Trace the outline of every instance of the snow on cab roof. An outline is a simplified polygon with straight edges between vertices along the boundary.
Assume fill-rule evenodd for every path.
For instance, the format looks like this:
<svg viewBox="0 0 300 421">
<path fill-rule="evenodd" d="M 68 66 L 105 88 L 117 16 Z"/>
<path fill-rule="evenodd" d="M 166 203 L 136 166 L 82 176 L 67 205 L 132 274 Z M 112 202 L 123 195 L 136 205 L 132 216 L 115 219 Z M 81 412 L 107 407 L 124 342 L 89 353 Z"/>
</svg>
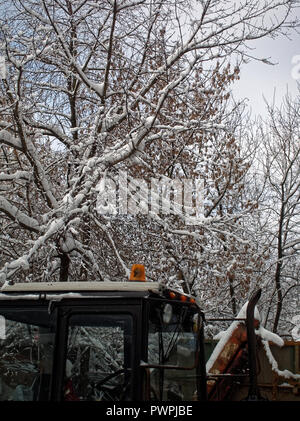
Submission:
<svg viewBox="0 0 300 421">
<path fill-rule="evenodd" d="M 91 292 L 112 291 L 136 291 L 134 292 L 152 291 L 159 292 L 160 286 L 158 282 L 115 282 L 50 282 L 16 283 L 12 285 L 6 284 L 1 288 L 1 293 L 20 292 L 64 292 L 87 291 Z"/>
</svg>

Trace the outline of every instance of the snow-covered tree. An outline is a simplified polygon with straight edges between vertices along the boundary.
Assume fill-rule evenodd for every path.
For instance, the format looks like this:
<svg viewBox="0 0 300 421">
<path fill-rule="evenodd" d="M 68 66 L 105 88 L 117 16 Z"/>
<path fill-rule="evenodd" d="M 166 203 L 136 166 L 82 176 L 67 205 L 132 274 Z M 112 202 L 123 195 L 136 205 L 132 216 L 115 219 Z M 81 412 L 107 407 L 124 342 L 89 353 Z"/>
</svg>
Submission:
<svg viewBox="0 0 300 421">
<path fill-rule="evenodd" d="M 149 269 L 149 279 L 161 278 L 172 282 L 172 274 L 182 281 L 185 288 L 202 292 L 198 281 L 207 273 L 206 285 L 214 279 L 213 274 L 224 280 L 240 266 L 240 260 L 232 256 L 243 253 L 247 262 L 247 243 L 240 219 L 246 211 L 241 201 L 243 182 L 249 163 L 241 151 L 237 129 L 238 110 L 228 99 L 229 85 L 238 75 L 238 66 L 227 67 L 230 59 L 238 63 L 250 54 L 246 42 L 269 35 L 277 36 L 290 25 L 287 20 L 294 2 L 290 0 L 269 2 L 246 0 L 236 3 L 224 1 L 195 1 L 109 0 L 98 2 L 82 0 L 14 0 L 5 2 L 0 0 L 1 103 L 0 132 L 1 185 L 0 198 L 1 226 L 0 241 L 1 281 L 31 279 L 35 281 L 76 279 L 105 280 L 127 276 L 132 263 L 142 260 Z M 173 208 L 168 215 L 159 215 L 146 207 L 144 184 L 134 180 L 149 181 L 153 177 L 166 180 L 203 178 L 206 197 L 203 218 L 191 225 Z M 129 213 L 99 212 L 99 198 L 105 209 L 106 181 L 120 180 L 120 174 L 132 181 L 131 207 L 139 199 L 139 214 Z M 218 253 L 220 263 L 227 255 L 226 266 L 212 267 Z M 234 294 L 231 288 L 229 301 L 234 304 Z M 116 189 L 118 199 L 121 191 L 119 184 Z"/>
<path fill-rule="evenodd" d="M 281 332 L 288 333 L 293 327 L 290 320 L 296 315 L 299 308 L 299 294 L 300 290 L 299 273 L 300 232 L 299 228 L 300 216 L 300 145 L 299 141 L 300 133 L 300 99 L 299 94 L 293 100 L 288 94 L 280 107 L 268 106 L 269 116 L 265 124 L 261 128 L 261 142 L 262 148 L 261 159 L 263 194 L 260 201 L 261 249 L 266 251 L 269 256 L 264 265 L 265 271 L 263 278 L 266 292 L 268 290 L 268 310 L 266 322 L 273 323 L 272 329 L 276 332 L 279 328 Z"/>
</svg>

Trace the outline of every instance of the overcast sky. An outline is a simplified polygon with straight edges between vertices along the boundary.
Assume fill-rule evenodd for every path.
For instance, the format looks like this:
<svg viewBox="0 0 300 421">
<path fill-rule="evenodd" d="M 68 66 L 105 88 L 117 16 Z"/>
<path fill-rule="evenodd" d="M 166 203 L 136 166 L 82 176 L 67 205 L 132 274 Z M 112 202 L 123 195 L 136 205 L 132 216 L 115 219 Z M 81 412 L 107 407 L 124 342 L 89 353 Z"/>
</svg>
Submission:
<svg viewBox="0 0 300 421">
<path fill-rule="evenodd" d="M 266 109 L 263 97 L 264 95 L 268 102 L 272 102 L 275 89 L 276 92 L 276 101 L 277 105 L 281 103 L 282 98 L 288 90 L 294 98 L 297 91 L 297 80 L 292 77 L 292 69 L 297 65 L 292 63 L 293 57 L 298 56 L 298 63 L 297 71 L 299 79 L 298 84 L 300 83 L 300 35 L 294 33 L 290 40 L 282 36 L 276 40 L 268 39 L 262 39 L 257 41 L 253 44 L 256 48 L 252 53 L 261 58 L 267 58 L 278 64 L 272 66 L 258 62 L 253 60 L 241 68 L 240 81 L 235 82 L 233 89 L 234 95 L 236 99 L 247 98 L 253 114 L 265 115 Z"/>
</svg>

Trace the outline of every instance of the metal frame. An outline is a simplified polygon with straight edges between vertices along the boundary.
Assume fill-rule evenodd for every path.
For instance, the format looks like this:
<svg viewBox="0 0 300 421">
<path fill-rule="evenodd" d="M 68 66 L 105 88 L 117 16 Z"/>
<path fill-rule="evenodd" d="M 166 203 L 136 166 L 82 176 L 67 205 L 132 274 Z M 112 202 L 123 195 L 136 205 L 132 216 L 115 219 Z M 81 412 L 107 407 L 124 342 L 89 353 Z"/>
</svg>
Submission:
<svg viewBox="0 0 300 421">
<path fill-rule="evenodd" d="M 105 299 L 98 298 L 94 299 L 83 299 L 79 304 L 78 300 L 66 301 L 60 303 L 56 303 L 54 309 L 58 312 L 57 317 L 57 331 L 55 345 L 55 349 L 53 365 L 53 379 L 50 400 L 57 401 L 63 401 L 63 383 L 65 369 L 69 320 L 72 315 L 89 315 L 121 314 L 119 313 L 132 315 L 133 321 L 132 363 L 131 397 L 134 401 L 139 394 L 139 375 L 138 370 L 141 358 L 140 353 L 140 345 L 138 340 L 141 332 L 141 298 L 132 299 L 130 303 L 122 304 L 119 298 L 113 299 Z"/>
<path fill-rule="evenodd" d="M 207 401 L 206 376 L 205 360 L 204 339 L 204 319 L 205 321 L 204 313 L 197 307 L 195 307 L 196 313 L 198 313 L 198 323 L 199 327 L 197 333 L 197 354 L 195 360 L 195 365 L 190 367 L 185 367 L 170 365 L 149 364 L 145 364 L 141 367 L 144 372 L 144 376 L 149 376 L 149 368 L 155 368 L 164 370 L 167 369 L 172 369 L 186 371 L 190 371 L 196 369 L 197 383 L 197 399 L 200 401 Z M 144 310 L 144 319 L 143 326 L 149 327 L 148 322 L 151 302 L 156 302 L 176 304 L 183 307 L 190 307 L 190 304 L 181 301 L 169 299 L 164 297 L 149 297 L 143 301 L 145 301 Z M 147 356 L 148 336 L 148 328 L 144 336 L 143 351 L 143 361 L 147 361 L 148 355 Z"/>
<path fill-rule="evenodd" d="M 261 296 L 261 289 L 257 289 L 251 296 L 247 306 L 246 313 L 246 318 L 209 318 L 205 321 L 241 321 L 245 322 L 247 330 L 248 359 L 249 374 L 245 374 L 241 373 L 237 374 L 233 373 L 206 374 L 207 380 L 215 378 L 226 378 L 233 377 L 231 378 L 248 377 L 249 379 L 249 389 L 247 398 L 244 400 L 254 401 L 265 400 L 260 394 L 258 385 L 257 380 L 257 364 L 256 339 L 254 317 L 255 307 Z"/>
<path fill-rule="evenodd" d="M 155 366 L 147 365 L 141 366 L 140 361 L 147 361 L 148 331 L 144 326 L 148 326 L 150 302 L 154 300 L 163 303 L 171 303 L 189 307 L 190 303 L 169 299 L 160 294 L 159 282 L 115 282 L 105 283 L 89 282 L 79 283 L 42 283 L 9 285 L 2 289 L 0 295 L 0 304 L 9 309 L 16 308 L 38 309 L 48 307 L 48 311 L 56 318 L 56 330 L 51 391 L 49 400 L 61 401 L 62 399 L 67 343 L 68 318 L 74 314 L 84 314 L 127 313 L 132 315 L 134 324 L 132 374 L 132 386 L 131 395 L 133 400 L 142 400 L 144 396 L 142 390 L 143 381 L 148 369 Z M 248 400 L 261 400 L 257 382 L 256 363 L 256 342 L 254 322 L 254 311 L 261 294 L 261 290 L 257 290 L 251 297 L 247 307 L 247 319 L 239 319 L 235 318 L 229 319 L 207 319 L 207 321 L 228 320 L 236 321 L 241 320 L 246 321 L 248 342 L 249 386 Z M 217 375 L 207 375 L 205 367 L 204 342 L 204 316 L 199 308 L 195 306 L 201 320 L 198 332 L 198 360 L 195 366 L 197 371 L 197 380 L 198 400 L 207 400 L 207 391 L 206 384 L 208 379 Z M 184 367 L 162 366 L 161 369 L 172 368 L 187 370 L 191 368 Z M 221 374 L 217 377 L 229 377 Z M 235 377 L 240 375 L 230 375 Z"/>
</svg>

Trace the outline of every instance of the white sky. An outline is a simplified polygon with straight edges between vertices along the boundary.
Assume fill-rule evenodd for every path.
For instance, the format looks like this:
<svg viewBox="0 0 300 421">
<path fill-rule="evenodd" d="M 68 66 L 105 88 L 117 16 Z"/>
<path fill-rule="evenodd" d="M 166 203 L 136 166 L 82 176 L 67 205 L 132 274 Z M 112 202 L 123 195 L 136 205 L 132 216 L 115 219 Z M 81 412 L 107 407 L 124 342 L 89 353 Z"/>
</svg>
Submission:
<svg viewBox="0 0 300 421">
<path fill-rule="evenodd" d="M 241 68 L 240 81 L 236 81 L 233 87 L 233 92 L 236 99 L 248 98 L 248 103 L 252 110 L 252 115 L 266 115 L 266 108 L 263 95 L 270 104 L 272 102 L 275 89 L 276 95 L 276 104 L 280 105 L 282 98 L 288 90 L 292 97 L 295 97 L 297 92 L 297 83 L 300 84 L 300 79 L 297 80 L 292 77 L 292 70 L 295 65 L 291 63 L 294 56 L 300 56 L 300 34 L 293 33 L 290 40 L 283 36 L 274 40 L 270 39 L 263 39 L 256 41 L 253 45 L 256 49 L 250 52 L 256 56 L 267 59 L 278 64 L 272 66 L 252 60 Z M 300 76 L 300 69 L 297 74 Z"/>
</svg>

